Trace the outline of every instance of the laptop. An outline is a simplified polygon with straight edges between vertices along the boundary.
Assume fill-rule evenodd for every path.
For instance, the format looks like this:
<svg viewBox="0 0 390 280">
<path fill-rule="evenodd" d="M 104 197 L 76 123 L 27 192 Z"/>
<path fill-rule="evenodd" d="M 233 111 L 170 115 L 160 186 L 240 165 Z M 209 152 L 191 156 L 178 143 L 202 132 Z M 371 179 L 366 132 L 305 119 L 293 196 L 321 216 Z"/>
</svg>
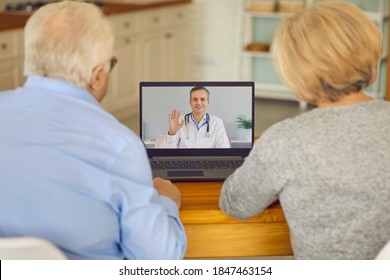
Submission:
<svg viewBox="0 0 390 280">
<path fill-rule="evenodd" d="M 152 169 L 153 177 L 159 177 L 176 181 L 223 181 L 241 165 L 253 146 L 254 130 L 254 82 L 233 81 L 223 82 L 140 82 L 140 136 L 145 145 Z M 192 109 L 190 105 L 190 91 L 195 87 L 202 87 L 207 89 L 209 93 L 209 102 L 203 122 L 196 125 L 191 113 Z M 169 125 L 168 116 L 174 109 L 181 112 L 180 121 L 184 124 L 173 145 L 167 145 Z M 191 140 L 189 136 L 184 136 L 187 130 L 187 135 L 194 135 L 189 132 L 190 128 L 200 138 L 204 137 L 202 141 L 210 146 L 216 137 L 222 134 L 212 130 L 220 131 L 224 127 L 228 141 L 224 140 L 225 145 L 218 147 L 204 147 L 195 140 Z M 252 121 L 252 128 L 248 129 L 238 128 L 237 121 L 238 117 Z M 190 122 L 194 123 L 198 130 L 194 130 L 193 126 L 189 128 Z"/>
</svg>

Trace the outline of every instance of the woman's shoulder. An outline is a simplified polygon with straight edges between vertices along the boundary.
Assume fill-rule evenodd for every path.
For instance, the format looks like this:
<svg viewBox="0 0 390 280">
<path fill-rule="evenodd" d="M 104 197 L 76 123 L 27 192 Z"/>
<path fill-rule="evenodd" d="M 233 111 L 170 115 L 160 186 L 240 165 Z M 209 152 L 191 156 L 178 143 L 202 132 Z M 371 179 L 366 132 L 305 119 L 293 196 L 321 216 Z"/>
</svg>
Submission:
<svg viewBox="0 0 390 280">
<path fill-rule="evenodd" d="M 302 119 L 306 117 L 303 116 L 308 113 L 303 113 L 294 117 L 285 119 L 274 124 L 269 127 L 264 133 L 265 134 L 288 134 L 296 132 L 297 128 L 301 122 Z"/>
<path fill-rule="evenodd" d="M 299 142 L 304 139 L 301 137 L 307 133 L 303 133 L 310 127 L 316 126 L 316 113 L 311 111 L 304 112 L 294 117 L 285 119 L 276 123 L 272 125 L 261 134 L 260 138 L 265 142 L 272 142 L 272 145 L 289 146 L 298 141 Z M 299 141 L 296 139 L 300 139 Z"/>
</svg>

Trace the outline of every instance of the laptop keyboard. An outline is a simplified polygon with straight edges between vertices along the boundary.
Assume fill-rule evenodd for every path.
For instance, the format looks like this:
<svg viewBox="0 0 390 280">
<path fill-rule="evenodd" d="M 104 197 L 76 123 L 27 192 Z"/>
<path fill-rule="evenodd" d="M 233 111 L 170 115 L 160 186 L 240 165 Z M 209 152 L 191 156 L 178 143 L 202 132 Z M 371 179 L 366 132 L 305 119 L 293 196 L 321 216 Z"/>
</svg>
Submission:
<svg viewBox="0 0 390 280">
<path fill-rule="evenodd" d="M 237 159 L 233 160 L 151 160 L 150 162 L 153 169 L 235 169 L 241 166 L 244 161 L 243 159 Z"/>
</svg>

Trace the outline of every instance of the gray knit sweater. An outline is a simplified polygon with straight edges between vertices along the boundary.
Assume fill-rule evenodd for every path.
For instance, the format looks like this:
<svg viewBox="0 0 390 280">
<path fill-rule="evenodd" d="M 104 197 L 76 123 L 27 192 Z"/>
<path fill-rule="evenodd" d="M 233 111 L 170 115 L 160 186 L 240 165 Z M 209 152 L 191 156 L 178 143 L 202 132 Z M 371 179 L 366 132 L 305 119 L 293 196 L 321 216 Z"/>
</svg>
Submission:
<svg viewBox="0 0 390 280">
<path fill-rule="evenodd" d="M 240 219 L 247 219 L 261 212 L 273 202 L 279 199 L 284 211 L 290 230 L 294 254 L 297 259 L 373 259 L 381 248 L 390 238 L 390 103 L 380 100 L 373 100 L 368 102 L 354 105 L 328 108 L 317 108 L 293 118 L 277 123 L 267 130 L 255 144 L 250 154 L 240 168 L 225 181 L 220 198 L 220 207 L 227 215 Z"/>
</svg>

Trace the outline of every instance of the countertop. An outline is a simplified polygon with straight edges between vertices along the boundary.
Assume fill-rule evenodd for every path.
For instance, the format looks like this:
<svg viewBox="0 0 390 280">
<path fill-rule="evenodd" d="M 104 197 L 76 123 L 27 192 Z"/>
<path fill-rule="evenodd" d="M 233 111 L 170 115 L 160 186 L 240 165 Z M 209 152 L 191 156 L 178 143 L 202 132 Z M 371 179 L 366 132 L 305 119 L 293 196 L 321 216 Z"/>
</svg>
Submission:
<svg viewBox="0 0 390 280">
<path fill-rule="evenodd" d="M 170 1 L 156 3 L 144 4 L 138 4 L 116 3 L 110 3 L 104 2 L 102 9 L 103 13 L 108 16 L 128 12 L 133 12 L 163 7 L 191 3 L 193 0 L 168 0 Z M 20 11 L 12 12 L 0 11 L 0 31 L 5 31 L 15 29 L 23 28 L 29 17 L 31 16 L 32 12 L 28 12 Z"/>
</svg>

